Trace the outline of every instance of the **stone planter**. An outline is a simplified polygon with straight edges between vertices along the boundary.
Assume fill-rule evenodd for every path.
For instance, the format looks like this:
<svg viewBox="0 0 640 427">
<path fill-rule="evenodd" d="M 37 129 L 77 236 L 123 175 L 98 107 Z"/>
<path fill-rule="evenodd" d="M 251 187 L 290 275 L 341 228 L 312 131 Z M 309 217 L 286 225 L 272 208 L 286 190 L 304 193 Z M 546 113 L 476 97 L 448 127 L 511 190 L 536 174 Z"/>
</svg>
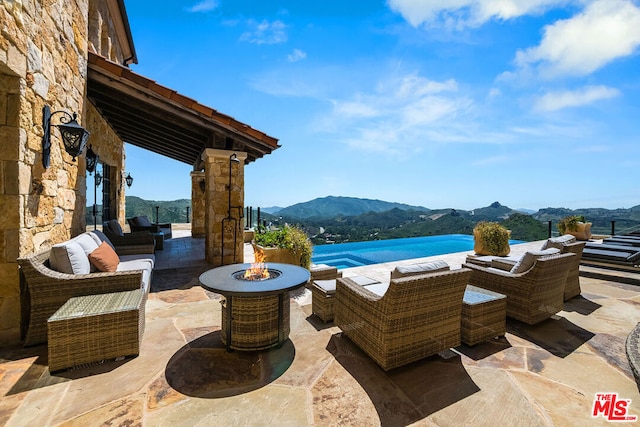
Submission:
<svg viewBox="0 0 640 427">
<path fill-rule="evenodd" d="M 576 237 L 577 240 L 581 240 L 585 241 L 590 239 L 592 235 L 591 230 L 592 223 L 590 222 L 585 223 L 581 222 L 577 222 L 577 230 L 574 231 L 570 230 L 566 230 L 566 234 L 570 234 Z"/>
<path fill-rule="evenodd" d="M 290 249 L 283 248 L 269 247 L 264 247 L 252 242 L 254 253 L 258 251 L 262 251 L 265 255 L 265 261 L 268 262 L 283 263 L 288 264 L 299 265 L 300 263 L 299 257 Z"/>
<path fill-rule="evenodd" d="M 510 247 L 508 241 L 510 237 L 510 231 L 506 230 L 507 235 L 501 237 L 502 240 L 506 240 L 506 244 L 496 245 L 499 246 L 499 250 L 495 250 L 493 251 L 486 247 L 484 240 L 478 231 L 475 229 L 473 233 L 474 237 L 474 252 L 478 255 L 482 255 L 505 256 L 509 255 L 510 251 Z"/>
</svg>

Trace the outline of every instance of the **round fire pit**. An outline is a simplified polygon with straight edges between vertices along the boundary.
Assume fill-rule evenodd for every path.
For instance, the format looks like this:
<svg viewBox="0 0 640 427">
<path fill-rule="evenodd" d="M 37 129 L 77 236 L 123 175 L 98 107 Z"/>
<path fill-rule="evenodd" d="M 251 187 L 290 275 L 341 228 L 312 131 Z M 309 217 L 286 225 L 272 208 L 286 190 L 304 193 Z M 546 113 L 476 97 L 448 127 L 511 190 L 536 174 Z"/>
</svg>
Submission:
<svg viewBox="0 0 640 427">
<path fill-rule="evenodd" d="M 301 267 L 287 264 L 266 263 L 270 275 L 265 277 L 256 275 L 245 279 L 245 272 L 251 268 L 252 264 L 233 264 L 212 269 L 202 274 L 199 278 L 202 288 L 224 295 L 222 314 L 222 340 L 228 351 L 232 349 L 250 351 L 261 350 L 281 345 L 288 337 L 290 329 L 289 314 L 289 292 L 307 283 L 310 277 L 309 271 Z"/>
</svg>

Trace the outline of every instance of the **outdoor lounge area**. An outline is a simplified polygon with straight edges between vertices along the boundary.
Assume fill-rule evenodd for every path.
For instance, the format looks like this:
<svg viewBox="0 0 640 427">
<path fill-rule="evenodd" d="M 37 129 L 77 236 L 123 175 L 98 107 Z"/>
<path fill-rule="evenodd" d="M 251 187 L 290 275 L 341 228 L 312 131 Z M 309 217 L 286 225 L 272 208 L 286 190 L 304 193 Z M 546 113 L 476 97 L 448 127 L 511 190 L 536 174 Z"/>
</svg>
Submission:
<svg viewBox="0 0 640 427">
<path fill-rule="evenodd" d="M 591 418 L 596 393 L 617 393 L 619 399 L 630 399 L 628 415 L 640 415 L 640 396 L 625 351 L 625 341 L 640 317 L 638 286 L 580 276 L 582 294 L 565 302 L 563 311 L 533 326 L 507 318 L 505 336 L 471 346 L 463 345 L 386 372 L 332 324 L 312 315 L 311 292 L 303 288 L 291 294 L 289 339 L 279 348 L 256 352 L 226 351 L 221 339 L 221 296 L 202 290 L 197 277 L 210 268 L 203 258 L 204 239 L 195 239 L 174 224 L 174 236 L 156 256 L 156 267 L 146 308 L 145 328 L 139 356 L 85 366 L 49 374 L 46 345 L 5 348 L 0 351 L 0 424 L 10 426 L 39 425 L 284 425 L 511 425 L 594 425 L 608 425 L 605 417 Z M 432 260 L 425 258 L 342 270 L 343 277 L 366 276 L 383 282 L 394 267 Z M 453 269 L 459 269 L 469 252 L 439 256 Z M 540 247 L 541 241 L 513 246 L 513 254 Z M 245 245 L 245 261 L 252 257 L 251 245 Z M 627 279 L 638 279 L 632 272 Z"/>
</svg>

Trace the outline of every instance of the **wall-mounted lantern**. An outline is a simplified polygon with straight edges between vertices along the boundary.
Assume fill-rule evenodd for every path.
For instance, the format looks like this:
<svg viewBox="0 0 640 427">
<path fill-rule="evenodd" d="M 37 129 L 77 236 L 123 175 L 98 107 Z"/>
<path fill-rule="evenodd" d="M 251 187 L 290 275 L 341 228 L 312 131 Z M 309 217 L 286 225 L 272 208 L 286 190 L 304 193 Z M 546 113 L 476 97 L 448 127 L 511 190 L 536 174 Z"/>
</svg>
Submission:
<svg viewBox="0 0 640 427">
<path fill-rule="evenodd" d="M 82 152 L 88 140 L 89 132 L 77 123 L 77 115 L 74 111 L 73 116 L 65 111 L 59 110 L 52 113 L 49 106 L 45 105 L 43 108 L 43 122 L 44 134 L 42 139 L 43 157 L 43 167 L 48 168 L 50 164 L 51 136 L 51 123 L 52 119 L 55 114 L 64 114 L 60 119 L 60 124 L 56 125 L 60 132 L 66 152 L 73 157 L 74 161 Z"/>
</svg>

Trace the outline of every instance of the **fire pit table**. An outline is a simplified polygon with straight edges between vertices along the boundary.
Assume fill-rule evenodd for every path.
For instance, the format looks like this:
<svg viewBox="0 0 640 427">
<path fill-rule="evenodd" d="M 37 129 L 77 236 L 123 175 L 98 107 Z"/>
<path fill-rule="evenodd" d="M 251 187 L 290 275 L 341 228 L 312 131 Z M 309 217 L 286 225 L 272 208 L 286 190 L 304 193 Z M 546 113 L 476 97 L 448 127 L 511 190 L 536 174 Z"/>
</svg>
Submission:
<svg viewBox="0 0 640 427">
<path fill-rule="evenodd" d="M 306 284 L 311 276 L 307 269 L 290 264 L 266 263 L 268 271 L 264 276 L 251 275 L 245 279 L 245 273 L 253 268 L 251 263 L 228 265 L 211 269 L 200 275 L 199 280 L 204 289 L 221 294 L 225 297 L 222 309 L 222 342 L 226 345 L 227 351 L 236 350 L 251 351 L 262 350 L 281 345 L 289 337 L 290 327 L 289 315 L 290 309 L 289 292 Z"/>
</svg>

